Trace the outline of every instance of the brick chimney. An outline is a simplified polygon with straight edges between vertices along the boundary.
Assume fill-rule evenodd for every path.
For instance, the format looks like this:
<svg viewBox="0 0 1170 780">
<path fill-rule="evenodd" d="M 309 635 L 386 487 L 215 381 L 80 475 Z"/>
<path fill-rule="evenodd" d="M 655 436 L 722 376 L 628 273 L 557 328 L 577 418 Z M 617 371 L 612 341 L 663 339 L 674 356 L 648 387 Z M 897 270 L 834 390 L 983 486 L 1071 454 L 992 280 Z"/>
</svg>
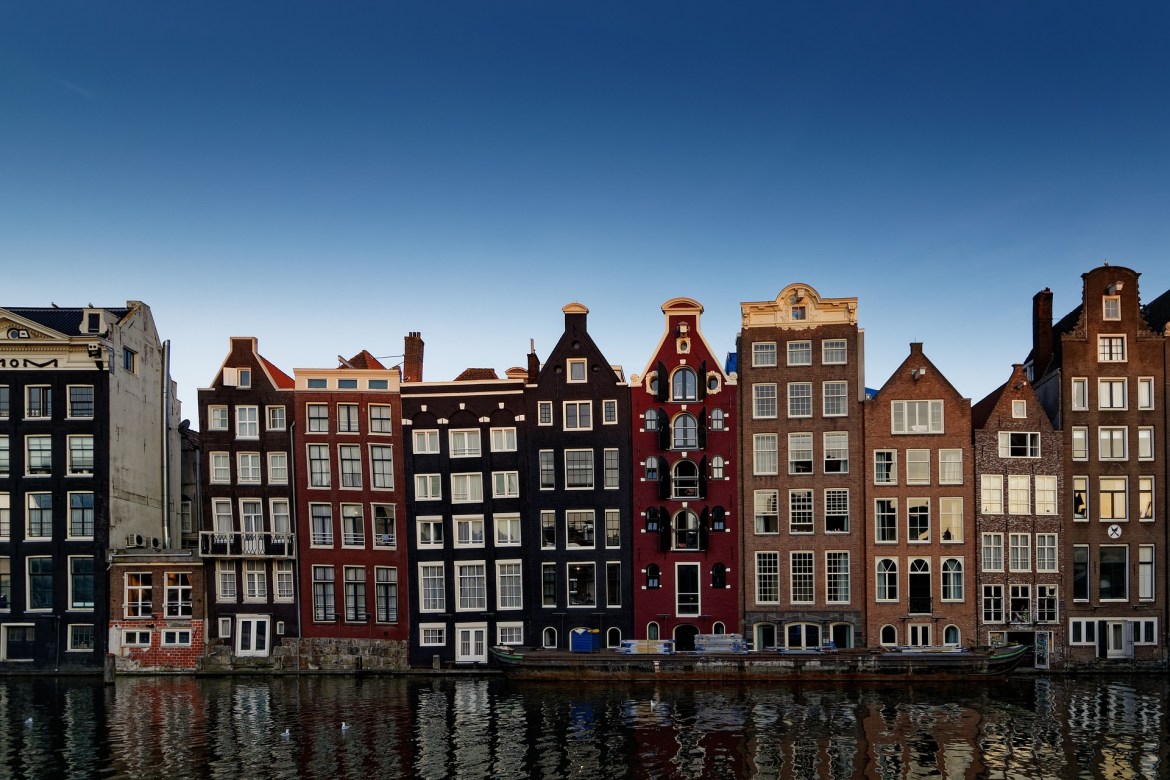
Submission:
<svg viewBox="0 0 1170 780">
<path fill-rule="evenodd" d="M 405 339 L 405 343 L 402 382 L 421 382 L 423 378 L 423 366 L 424 344 L 420 332 L 409 332 Z"/>
<path fill-rule="evenodd" d="M 540 361 L 535 351 L 534 340 L 530 340 L 530 351 L 527 356 L 527 383 L 534 384 L 538 381 L 538 377 L 540 369 Z"/>
<path fill-rule="evenodd" d="M 1033 302 L 1033 321 L 1032 326 L 1033 332 L 1032 365 L 1033 377 L 1037 379 L 1044 375 L 1053 357 L 1054 349 L 1053 320 L 1053 294 L 1049 287 L 1034 295 Z"/>
</svg>

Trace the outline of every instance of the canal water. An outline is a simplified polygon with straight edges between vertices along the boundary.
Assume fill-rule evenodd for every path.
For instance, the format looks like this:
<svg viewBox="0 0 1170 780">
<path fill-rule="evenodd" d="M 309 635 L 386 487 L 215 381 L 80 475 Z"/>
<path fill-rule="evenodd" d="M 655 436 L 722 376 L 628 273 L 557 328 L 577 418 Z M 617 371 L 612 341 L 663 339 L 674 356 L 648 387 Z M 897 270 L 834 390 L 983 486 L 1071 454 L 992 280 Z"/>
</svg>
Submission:
<svg viewBox="0 0 1170 780">
<path fill-rule="evenodd" d="M 1170 778 L 1166 676 L 1126 677 L 1024 677 L 1000 684 L 936 685 L 696 685 L 511 683 L 498 677 L 441 677 L 121 678 L 111 687 L 89 678 L 0 678 L 0 778 L 386 778 L 945 778 Z"/>
</svg>

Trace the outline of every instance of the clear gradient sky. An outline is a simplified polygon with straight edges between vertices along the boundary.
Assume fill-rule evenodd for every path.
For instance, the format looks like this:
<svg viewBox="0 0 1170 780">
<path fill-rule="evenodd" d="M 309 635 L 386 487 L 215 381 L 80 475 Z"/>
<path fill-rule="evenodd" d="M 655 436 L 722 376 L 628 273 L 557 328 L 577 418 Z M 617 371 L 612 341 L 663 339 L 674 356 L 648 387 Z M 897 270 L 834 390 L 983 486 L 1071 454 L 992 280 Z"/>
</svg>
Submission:
<svg viewBox="0 0 1170 780">
<path fill-rule="evenodd" d="M 867 385 L 880 387 L 916 340 L 961 392 L 976 401 L 1003 381 L 1029 350 L 1031 295 L 1048 285 L 1059 317 L 1080 302 L 1080 274 L 1106 260 L 1143 272 L 1143 301 L 1170 289 L 1170 6 L 1162 2 L 810 2 L 479 0 L 472 2 L 14 2 L 0 7 L 0 306 L 120 306 L 130 298 L 150 303 L 163 338 L 171 340 L 185 418 L 197 418 L 196 389 L 210 383 L 234 335 L 256 335 L 262 353 L 284 369 L 334 366 L 338 355 L 400 356 L 405 332 L 423 332 L 427 380 L 451 379 L 465 366 L 523 366 L 530 338 L 545 358 L 563 329 L 562 305 L 577 299 L 590 308 L 590 332 L 611 361 L 640 374 L 662 331 L 661 303 L 677 295 L 704 303 L 703 332 L 718 353 L 734 350 L 740 302 L 771 299 L 787 284 L 804 281 L 828 297 L 856 296 L 867 337 Z"/>
</svg>

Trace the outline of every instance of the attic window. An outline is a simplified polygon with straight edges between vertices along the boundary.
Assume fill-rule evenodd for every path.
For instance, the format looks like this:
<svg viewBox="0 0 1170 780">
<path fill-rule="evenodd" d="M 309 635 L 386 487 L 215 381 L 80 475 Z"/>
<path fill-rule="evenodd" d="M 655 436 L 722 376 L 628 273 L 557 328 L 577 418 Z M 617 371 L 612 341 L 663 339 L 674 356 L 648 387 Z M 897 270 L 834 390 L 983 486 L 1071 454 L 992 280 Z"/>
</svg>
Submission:
<svg viewBox="0 0 1170 780">
<path fill-rule="evenodd" d="M 1012 400 L 1012 414 L 1013 418 L 1027 418 L 1027 403 L 1023 400 Z"/>
<path fill-rule="evenodd" d="M 323 389 L 327 388 L 327 380 L 323 378 L 311 378 L 307 380 L 307 387 L 310 389 Z"/>
<path fill-rule="evenodd" d="M 242 368 L 238 370 L 238 386 L 242 388 L 251 388 L 251 373 L 250 369 Z"/>
<path fill-rule="evenodd" d="M 807 319 L 807 308 L 803 305 L 793 305 L 791 311 L 791 318 L 795 321 L 802 321 Z"/>
<path fill-rule="evenodd" d="M 86 316 L 86 333 L 99 333 L 101 329 L 101 317 L 100 313 L 94 312 L 89 312 Z"/>
<path fill-rule="evenodd" d="M 1120 306 L 1120 296 L 1105 296 L 1103 299 L 1103 319 L 1110 321 L 1118 321 L 1121 319 Z"/>
<path fill-rule="evenodd" d="M 338 389 L 357 389 L 358 384 L 356 379 L 339 379 L 337 383 Z"/>
</svg>

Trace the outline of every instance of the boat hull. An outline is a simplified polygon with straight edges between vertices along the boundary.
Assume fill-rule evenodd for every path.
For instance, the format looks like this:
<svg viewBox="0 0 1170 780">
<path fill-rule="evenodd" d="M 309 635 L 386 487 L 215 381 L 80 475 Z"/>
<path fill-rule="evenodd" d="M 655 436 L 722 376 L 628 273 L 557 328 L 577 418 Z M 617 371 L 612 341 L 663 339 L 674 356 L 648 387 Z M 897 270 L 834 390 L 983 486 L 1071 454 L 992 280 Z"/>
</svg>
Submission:
<svg viewBox="0 0 1170 780">
<path fill-rule="evenodd" d="M 779 652 L 640 655 L 602 651 L 598 653 L 572 653 L 546 650 L 524 651 L 491 651 L 496 664 L 512 679 L 563 681 L 586 680 L 637 681 L 772 681 L 795 680 L 833 681 L 871 681 L 915 679 L 946 680 L 992 679 L 1006 677 L 1023 659 L 1027 646 L 1010 646 L 991 650 L 967 650 L 959 652 L 908 651 L 904 652 L 844 651 L 833 653 L 785 653 Z"/>
</svg>

